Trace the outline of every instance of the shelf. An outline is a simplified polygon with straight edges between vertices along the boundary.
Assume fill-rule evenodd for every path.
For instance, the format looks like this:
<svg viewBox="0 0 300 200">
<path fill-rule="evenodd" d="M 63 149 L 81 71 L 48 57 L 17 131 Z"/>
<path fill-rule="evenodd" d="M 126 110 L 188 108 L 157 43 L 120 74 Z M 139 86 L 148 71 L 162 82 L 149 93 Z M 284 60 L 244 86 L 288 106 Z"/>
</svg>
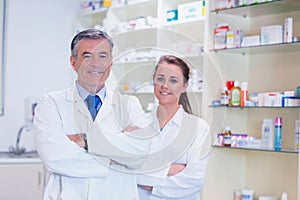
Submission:
<svg viewBox="0 0 300 200">
<path fill-rule="evenodd" d="M 131 6 L 138 6 L 143 5 L 144 7 L 144 4 L 153 4 L 153 0 L 140 0 L 136 1 L 130 2 L 127 4 L 118 4 L 114 6 L 113 4 L 110 8 L 111 9 L 122 9 L 126 8 L 125 9 Z"/>
<path fill-rule="evenodd" d="M 282 43 L 276 44 L 262 45 L 245 47 L 237 48 L 217 49 L 215 49 L 211 50 L 211 51 L 223 53 L 244 54 L 262 54 L 273 53 L 277 53 L 281 52 L 281 53 L 285 52 L 300 51 L 300 42 L 295 42 L 291 43 Z"/>
<path fill-rule="evenodd" d="M 274 107 L 268 106 L 243 106 L 245 107 L 237 106 L 232 106 L 216 105 L 211 105 L 208 107 L 217 108 L 226 108 L 233 109 L 231 108 L 235 109 L 233 108 L 237 109 L 235 108 L 244 109 L 264 109 L 262 108 L 269 109 L 277 109 L 280 108 L 278 109 L 282 108 L 280 109 L 295 108 L 300 108 L 300 106 L 288 106 L 284 107 L 278 106 Z"/>
<path fill-rule="evenodd" d="M 108 9 L 108 8 L 103 7 L 103 8 L 98 9 L 96 10 L 92 10 L 82 11 L 80 12 L 80 16 L 85 17 L 83 16 L 87 17 L 90 17 L 92 15 L 102 15 L 106 14 L 106 13 Z"/>
<path fill-rule="evenodd" d="M 215 145 L 212 147 L 223 149 L 238 150 L 256 151 L 268 152 L 277 153 L 283 153 L 298 154 L 299 152 L 292 149 L 282 149 L 281 151 L 277 151 L 268 149 L 264 149 L 250 148 L 233 147 L 228 147 L 216 145 Z"/>
<path fill-rule="evenodd" d="M 183 25 L 195 23 L 202 22 L 204 23 L 205 17 L 200 17 L 202 18 L 194 18 L 181 20 L 177 20 L 166 22 L 162 24 L 162 27 L 168 27 L 180 25 Z"/>
<path fill-rule="evenodd" d="M 268 15 L 281 13 L 297 11 L 300 10 L 300 3 L 295 1 L 289 0 L 290 1 L 284 0 L 274 0 L 271 2 L 266 2 L 257 4 L 253 4 L 246 6 L 239 6 L 232 8 L 225 9 L 219 10 L 212 10 L 211 12 L 218 14 L 236 15 L 245 17 L 247 16 L 251 17 Z"/>
<path fill-rule="evenodd" d="M 146 26 L 142 28 L 136 28 L 134 29 L 121 32 L 118 32 L 114 33 L 115 38 L 117 36 L 121 36 L 121 35 L 134 33 L 144 31 L 148 33 L 150 31 L 156 31 L 157 27 L 152 27 Z"/>
</svg>

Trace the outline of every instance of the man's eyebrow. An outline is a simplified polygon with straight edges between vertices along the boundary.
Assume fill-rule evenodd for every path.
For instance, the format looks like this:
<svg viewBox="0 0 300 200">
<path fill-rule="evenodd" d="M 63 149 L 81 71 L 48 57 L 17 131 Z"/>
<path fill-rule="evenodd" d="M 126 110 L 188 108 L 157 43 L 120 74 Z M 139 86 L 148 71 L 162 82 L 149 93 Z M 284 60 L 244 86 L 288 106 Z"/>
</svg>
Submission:
<svg viewBox="0 0 300 200">
<path fill-rule="evenodd" d="M 82 53 L 82 55 L 91 54 L 93 53 L 89 52 L 86 51 Z"/>
</svg>

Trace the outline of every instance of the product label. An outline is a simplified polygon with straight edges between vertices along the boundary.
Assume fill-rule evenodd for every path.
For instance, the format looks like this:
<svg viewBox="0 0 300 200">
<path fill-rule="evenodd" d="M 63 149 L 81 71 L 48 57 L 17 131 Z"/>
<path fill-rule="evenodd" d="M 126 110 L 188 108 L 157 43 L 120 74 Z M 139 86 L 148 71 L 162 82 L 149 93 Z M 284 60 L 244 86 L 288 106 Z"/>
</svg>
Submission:
<svg viewBox="0 0 300 200">
<path fill-rule="evenodd" d="M 230 135 L 225 135 L 224 138 L 224 145 L 226 146 L 230 146 L 232 142 L 231 137 Z"/>
<path fill-rule="evenodd" d="M 240 104 L 240 91 L 238 90 L 232 90 L 232 97 L 231 102 L 232 106 L 239 106 Z"/>
</svg>

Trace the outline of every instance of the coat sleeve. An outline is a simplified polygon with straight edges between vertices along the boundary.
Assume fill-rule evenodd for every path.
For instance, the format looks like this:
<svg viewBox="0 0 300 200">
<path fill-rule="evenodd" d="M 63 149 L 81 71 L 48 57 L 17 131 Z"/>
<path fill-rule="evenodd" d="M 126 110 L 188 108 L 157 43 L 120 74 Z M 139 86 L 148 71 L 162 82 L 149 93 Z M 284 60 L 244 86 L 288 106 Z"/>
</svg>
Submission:
<svg viewBox="0 0 300 200">
<path fill-rule="evenodd" d="M 210 146 L 209 128 L 206 122 L 200 120 L 197 127 L 197 136 L 194 141 L 191 147 L 187 152 L 188 156 L 186 167 L 183 171 L 175 175 L 159 179 L 155 181 L 158 185 L 153 185 L 152 195 L 164 198 L 180 198 L 191 195 L 195 193 L 200 191 L 203 186 L 205 180 L 207 168 L 208 160 L 208 146 Z"/>
<path fill-rule="evenodd" d="M 72 118 L 72 102 L 57 102 L 57 99 L 50 95 L 45 95 L 40 99 L 36 108 L 34 120 L 35 136 L 36 148 L 43 162 L 49 171 L 67 176 L 78 177 L 106 177 L 108 173 L 108 167 L 109 160 L 107 159 L 101 163 L 76 144 L 70 141 L 64 128 L 67 124 L 63 119 L 61 112 L 68 112 L 70 113 L 69 117 Z M 72 126 L 72 120 L 68 121 L 68 126 Z M 64 109 L 58 108 L 62 106 L 64 107 Z M 59 103 L 63 105 L 58 105 Z"/>
</svg>

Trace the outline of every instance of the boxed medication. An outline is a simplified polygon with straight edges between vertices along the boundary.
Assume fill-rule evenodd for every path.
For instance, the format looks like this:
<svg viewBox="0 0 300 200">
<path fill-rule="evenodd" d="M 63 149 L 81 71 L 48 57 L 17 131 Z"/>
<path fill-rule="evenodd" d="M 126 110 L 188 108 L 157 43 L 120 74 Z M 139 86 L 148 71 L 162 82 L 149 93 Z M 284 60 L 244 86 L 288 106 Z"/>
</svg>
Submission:
<svg viewBox="0 0 300 200">
<path fill-rule="evenodd" d="M 229 31 L 229 27 L 228 24 L 217 24 L 217 26 L 214 30 L 214 49 L 225 49 L 226 47 L 226 43 L 227 31 Z"/>
<path fill-rule="evenodd" d="M 200 18 L 205 16 L 205 1 L 198 1 L 194 2 L 181 4 L 178 5 L 178 18 L 179 20 L 191 18 Z"/>
<path fill-rule="evenodd" d="M 293 41 L 293 18 L 286 18 L 284 24 L 284 42 L 287 43 L 288 43 Z"/>
<path fill-rule="evenodd" d="M 242 45 L 240 46 L 244 47 L 251 46 L 256 46 L 260 45 L 260 36 L 258 35 L 254 35 L 252 36 L 246 36 L 242 38 Z"/>
<path fill-rule="evenodd" d="M 265 26 L 261 27 L 261 45 L 274 44 L 279 43 L 283 43 L 283 26 L 281 25 L 272 25 L 270 26 Z"/>
</svg>

